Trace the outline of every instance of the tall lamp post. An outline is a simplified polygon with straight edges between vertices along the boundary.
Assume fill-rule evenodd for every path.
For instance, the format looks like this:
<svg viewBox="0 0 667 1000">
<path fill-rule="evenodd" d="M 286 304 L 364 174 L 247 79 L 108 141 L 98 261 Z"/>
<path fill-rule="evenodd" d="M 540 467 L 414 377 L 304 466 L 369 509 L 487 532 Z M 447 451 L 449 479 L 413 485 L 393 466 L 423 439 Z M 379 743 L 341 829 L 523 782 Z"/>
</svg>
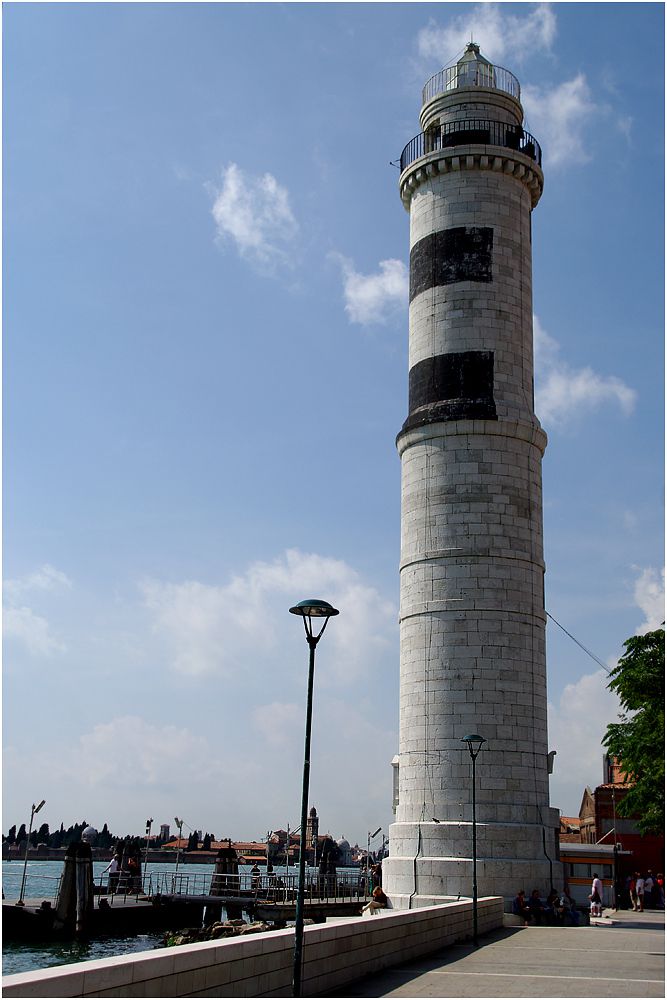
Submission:
<svg viewBox="0 0 667 1000">
<path fill-rule="evenodd" d="M 472 847 L 473 869 L 473 944 L 478 945 L 477 886 L 477 854 L 476 831 L 476 760 L 483 745 L 487 741 L 477 733 L 463 737 L 461 741 L 467 744 L 472 763 Z"/>
<path fill-rule="evenodd" d="M 322 600 L 313 599 L 302 601 L 290 609 L 291 613 L 302 617 L 310 653 L 309 662 L 302 794 L 298 883 L 295 920 L 295 937 L 293 971 L 293 996 L 301 997 L 301 981 L 303 945 L 305 877 L 306 854 L 307 850 L 306 839 L 310 765 L 310 752 L 315 648 L 325 629 L 329 619 L 340 613 L 328 603 Z M 313 629 L 313 618 L 320 618 L 324 620 L 320 630 L 316 635 Z"/>
<path fill-rule="evenodd" d="M 34 817 L 42 808 L 45 804 L 44 798 L 38 805 L 32 804 L 28 835 L 27 837 L 23 872 L 19 899 L 16 905 L 24 906 L 24 894 L 27 871 L 27 862 Z"/>
</svg>

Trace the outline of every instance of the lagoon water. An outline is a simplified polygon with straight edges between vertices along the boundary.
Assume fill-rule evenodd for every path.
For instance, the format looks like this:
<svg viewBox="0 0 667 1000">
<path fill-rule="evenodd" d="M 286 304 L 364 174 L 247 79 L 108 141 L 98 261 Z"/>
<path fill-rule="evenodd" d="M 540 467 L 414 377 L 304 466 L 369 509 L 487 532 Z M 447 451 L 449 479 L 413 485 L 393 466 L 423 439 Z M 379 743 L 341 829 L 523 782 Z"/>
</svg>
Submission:
<svg viewBox="0 0 667 1000">
<path fill-rule="evenodd" d="M 2 952 L 2 974 L 6 975 L 55 966 L 149 950 L 162 946 L 162 932 L 124 937 L 106 937 L 87 942 L 20 943 L 3 941 Z M 53 904 L 63 866 L 62 861 L 28 861 L 24 898 L 28 900 L 50 899 Z M 3 897 L 7 903 L 19 898 L 24 863 L 20 861 L 2 862 L 2 881 Z M 213 875 L 214 864 L 180 865 L 178 874 L 185 876 Z M 147 864 L 144 868 L 144 877 L 156 872 L 174 872 L 174 865 Z M 95 881 L 107 866 L 108 862 L 93 862 Z M 274 870 L 276 875 L 284 876 L 288 870 L 277 866 Z M 241 873 L 250 872 L 251 865 L 242 865 L 238 868 Z M 289 870 L 291 875 L 296 875 L 297 869 L 292 865 Z"/>
</svg>

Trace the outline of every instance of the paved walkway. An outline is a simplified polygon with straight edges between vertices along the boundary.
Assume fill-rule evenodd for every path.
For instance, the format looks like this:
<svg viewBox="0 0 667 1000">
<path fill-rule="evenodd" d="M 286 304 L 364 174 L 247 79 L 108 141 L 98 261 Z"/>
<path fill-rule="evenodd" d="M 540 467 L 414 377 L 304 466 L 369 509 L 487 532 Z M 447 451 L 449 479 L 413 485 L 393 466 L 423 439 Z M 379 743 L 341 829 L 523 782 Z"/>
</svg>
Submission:
<svg viewBox="0 0 667 1000">
<path fill-rule="evenodd" d="M 327 996 L 336 997 L 467 998 L 512 997 L 546 998 L 631 998 L 664 997 L 664 912 L 650 911 L 639 913 L 621 911 L 610 916 L 617 922 L 612 926 L 596 926 L 577 928 L 553 927 L 529 927 L 498 930 L 481 938 L 477 950 L 468 943 L 449 947 L 425 957 L 361 980 Z"/>
</svg>

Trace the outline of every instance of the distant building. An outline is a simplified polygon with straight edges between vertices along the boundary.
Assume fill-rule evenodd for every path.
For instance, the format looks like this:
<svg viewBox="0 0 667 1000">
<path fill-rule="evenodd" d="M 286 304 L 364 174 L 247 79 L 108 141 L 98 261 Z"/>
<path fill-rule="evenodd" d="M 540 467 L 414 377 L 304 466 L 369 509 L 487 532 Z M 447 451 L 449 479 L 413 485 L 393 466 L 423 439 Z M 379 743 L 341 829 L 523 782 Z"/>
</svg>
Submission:
<svg viewBox="0 0 667 1000">
<path fill-rule="evenodd" d="M 349 867 L 353 865 L 353 855 L 351 846 L 346 838 L 342 837 L 337 843 L 339 854 L 339 865 L 342 867 Z"/>
<path fill-rule="evenodd" d="M 586 880 L 588 869 L 592 871 L 596 863 L 605 869 L 606 875 L 599 871 L 604 884 L 613 884 L 614 871 L 620 899 L 627 876 L 636 871 L 662 871 L 664 866 L 664 835 L 641 835 L 638 826 L 639 816 L 623 817 L 619 815 L 619 806 L 632 787 L 619 762 L 605 755 L 603 759 L 603 782 L 594 789 L 587 786 L 584 790 L 578 817 L 560 817 L 560 850 L 566 879 L 574 877 Z"/>
<path fill-rule="evenodd" d="M 319 820 L 316 809 L 313 805 L 310 811 L 308 818 L 306 830 L 306 849 L 309 851 L 317 847 L 319 832 Z"/>
</svg>

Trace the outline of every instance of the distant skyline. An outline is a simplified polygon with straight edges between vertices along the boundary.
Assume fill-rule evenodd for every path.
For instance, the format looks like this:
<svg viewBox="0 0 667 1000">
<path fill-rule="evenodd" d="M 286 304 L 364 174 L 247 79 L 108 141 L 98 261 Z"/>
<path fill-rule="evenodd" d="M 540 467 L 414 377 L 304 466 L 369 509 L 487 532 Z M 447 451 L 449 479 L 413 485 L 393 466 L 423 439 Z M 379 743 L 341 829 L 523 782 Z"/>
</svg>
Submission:
<svg viewBox="0 0 667 1000">
<path fill-rule="evenodd" d="M 321 597 L 341 609 L 317 649 L 310 795 L 323 829 L 363 846 L 368 832 L 391 824 L 391 760 L 398 749 L 398 658 L 399 460 L 393 442 L 407 414 L 407 302 L 408 220 L 398 194 L 397 157 L 418 130 L 422 85 L 461 52 L 472 33 L 485 55 L 519 77 L 527 127 L 543 146 L 545 189 L 532 221 L 537 413 L 549 436 L 543 471 L 547 612 L 610 669 L 629 635 L 659 626 L 664 617 L 664 192 L 664 8 L 659 3 L 93 4 L 7 3 L 3 7 L 4 111 L 4 543 L 3 828 L 29 820 L 31 803 L 47 799 L 39 818 L 55 829 L 82 819 L 141 835 L 147 818 L 259 841 L 271 822 L 298 827 L 308 652 L 301 625 L 287 609 L 302 598 Z M 576 816 L 584 789 L 602 781 L 602 734 L 618 712 L 603 669 L 550 620 L 547 631 L 549 746 L 557 751 L 550 802 Z"/>
</svg>

